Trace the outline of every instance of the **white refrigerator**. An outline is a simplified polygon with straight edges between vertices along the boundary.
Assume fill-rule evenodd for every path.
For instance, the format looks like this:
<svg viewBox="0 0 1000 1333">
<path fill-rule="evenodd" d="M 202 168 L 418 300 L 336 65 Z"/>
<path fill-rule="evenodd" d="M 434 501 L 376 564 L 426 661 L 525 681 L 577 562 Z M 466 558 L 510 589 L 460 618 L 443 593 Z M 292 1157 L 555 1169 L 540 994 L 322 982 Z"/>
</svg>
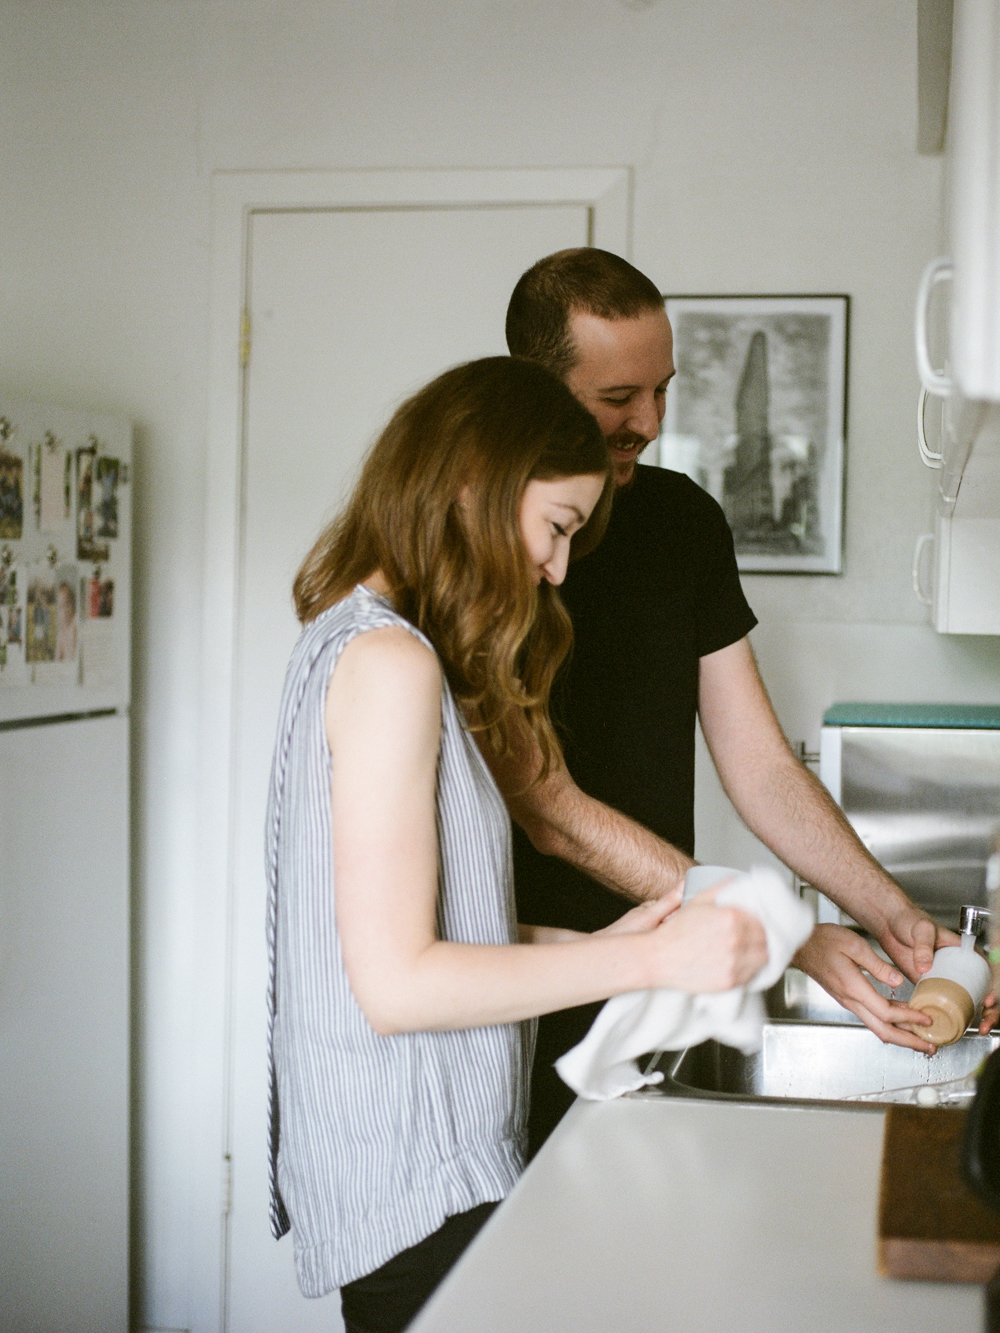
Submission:
<svg viewBox="0 0 1000 1333">
<path fill-rule="evenodd" d="M 128 1327 L 129 1017 L 129 763 L 131 504 L 131 426 L 123 419 L 0 397 L 0 1144 L 0 1333 L 125 1333 Z"/>
</svg>

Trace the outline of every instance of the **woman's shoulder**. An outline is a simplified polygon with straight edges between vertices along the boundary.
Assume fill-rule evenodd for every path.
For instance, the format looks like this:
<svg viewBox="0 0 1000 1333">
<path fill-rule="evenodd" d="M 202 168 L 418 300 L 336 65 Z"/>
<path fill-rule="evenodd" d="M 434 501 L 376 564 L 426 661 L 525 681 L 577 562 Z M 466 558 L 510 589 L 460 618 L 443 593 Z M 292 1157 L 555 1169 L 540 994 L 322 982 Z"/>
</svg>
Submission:
<svg viewBox="0 0 1000 1333">
<path fill-rule="evenodd" d="M 295 688 L 293 682 L 312 678 L 317 671 L 325 677 L 332 671 L 345 651 L 356 642 L 376 643 L 378 647 L 353 651 L 352 656 L 364 657 L 373 652 L 373 660 L 389 654 L 403 661 L 428 659 L 437 660 L 428 640 L 395 610 L 387 600 L 360 586 L 304 625 L 293 649 L 286 678 L 286 688 Z"/>
<path fill-rule="evenodd" d="M 351 660 L 369 671 L 396 672 L 440 677 L 441 671 L 437 655 L 426 640 L 400 619 L 400 623 L 387 622 L 368 626 L 354 635 L 342 650 L 341 658 Z"/>
<path fill-rule="evenodd" d="M 304 626 L 299 639 L 334 645 L 338 651 L 357 636 L 369 632 L 391 627 L 427 643 L 423 635 L 393 608 L 389 600 L 359 584 L 347 595 L 324 610 Z"/>
<path fill-rule="evenodd" d="M 425 636 L 395 610 L 388 601 L 360 585 L 346 598 L 322 614 L 330 617 L 326 632 L 342 640 L 337 660 L 348 668 L 342 675 L 358 675 L 369 685 L 378 685 L 389 688 L 395 683 L 412 689 L 426 682 L 440 689 L 441 667 L 435 651 Z"/>
<path fill-rule="evenodd" d="M 411 735 L 431 738 L 435 746 L 441 716 L 442 672 L 438 658 L 429 645 L 417 637 L 403 624 L 383 623 L 358 633 L 345 644 L 334 665 L 327 688 L 325 713 L 328 742 L 332 751 L 346 736 L 362 731 L 366 734 Z"/>
</svg>

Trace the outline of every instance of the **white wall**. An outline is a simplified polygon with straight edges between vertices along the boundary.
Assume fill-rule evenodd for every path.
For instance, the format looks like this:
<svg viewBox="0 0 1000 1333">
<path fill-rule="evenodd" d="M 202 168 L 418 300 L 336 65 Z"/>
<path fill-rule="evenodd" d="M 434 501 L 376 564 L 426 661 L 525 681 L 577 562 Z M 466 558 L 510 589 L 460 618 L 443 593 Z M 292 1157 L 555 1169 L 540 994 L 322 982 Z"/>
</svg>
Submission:
<svg viewBox="0 0 1000 1333">
<path fill-rule="evenodd" d="M 916 5 L 890 0 L 720 0 L 705 5 L 665 0 L 640 9 L 617 0 L 300 0 L 293 4 L 255 0 L 1 0 L 0 99 L 3 126 L 0 202 L 0 380 L 12 393 L 127 413 L 137 422 L 135 865 L 137 997 L 137 1320 L 151 1327 L 186 1328 L 191 1316 L 187 1278 L 188 1045 L 193 1026 L 188 967 L 198 929 L 194 843 L 206 382 L 209 181 L 213 168 L 632 165 L 635 169 L 634 259 L 668 292 L 850 292 L 852 307 L 845 574 L 838 578 L 748 576 L 747 591 L 764 624 L 756 639 L 779 713 L 794 736 L 816 744 L 821 710 L 837 698 L 1000 700 L 1000 640 L 938 640 L 909 589 L 910 549 L 931 518 L 930 482 L 912 447 L 915 392 L 910 316 L 918 272 L 941 245 L 941 160 L 916 156 Z M 702 855 L 735 854 L 747 848 L 707 781 L 698 794 Z"/>
</svg>

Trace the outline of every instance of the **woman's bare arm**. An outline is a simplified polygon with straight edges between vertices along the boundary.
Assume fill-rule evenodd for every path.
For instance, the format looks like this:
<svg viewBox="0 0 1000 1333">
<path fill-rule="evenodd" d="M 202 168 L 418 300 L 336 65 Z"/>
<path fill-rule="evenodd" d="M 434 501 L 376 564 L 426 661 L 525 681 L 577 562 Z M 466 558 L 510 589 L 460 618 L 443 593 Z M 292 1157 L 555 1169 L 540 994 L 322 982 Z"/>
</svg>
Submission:
<svg viewBox="0 0 1000 1333">
<path fill-rule="evenodd" d="M 436 658 L 404 629 L 388 628 L 358 636 L 342 653 L 327 694 L 326 729 L 333 757 L 332 802 L 336 920 L 347 973 L 353 992 L 371 1025 L 380 1033 L 479 1026 L 515 1020 L 649 986 L 670 986 L 690 992 L 720 991 L 748 981 L 766 961 L 766 946 L 760 922 L 737 909 L 715 906 L 709 894 L 666 916 L 654 927 L 548 943 L 489 946 L 443 941 L 436 937 L 437 850 L 434 800 L 440 729 L 441 674 Z"/>
</svg>

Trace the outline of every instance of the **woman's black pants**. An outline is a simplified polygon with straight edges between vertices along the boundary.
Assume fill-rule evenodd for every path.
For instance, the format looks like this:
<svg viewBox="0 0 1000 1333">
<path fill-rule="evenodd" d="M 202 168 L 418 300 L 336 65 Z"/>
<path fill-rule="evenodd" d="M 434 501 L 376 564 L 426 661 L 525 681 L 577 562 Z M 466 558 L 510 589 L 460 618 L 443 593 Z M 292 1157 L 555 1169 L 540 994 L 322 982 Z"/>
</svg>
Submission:
<svg viewBox="0 0 1000 1333">
<path fill-rule="evenodd" d="M 415 1245 L 399 1253 L 375 1271 L 341 1287 L 341 1302 L 346 1333 L 402 1333 L 498 1205 L 490 1202 L 448 1218 L 438 1230 Z"/>
</svg>

